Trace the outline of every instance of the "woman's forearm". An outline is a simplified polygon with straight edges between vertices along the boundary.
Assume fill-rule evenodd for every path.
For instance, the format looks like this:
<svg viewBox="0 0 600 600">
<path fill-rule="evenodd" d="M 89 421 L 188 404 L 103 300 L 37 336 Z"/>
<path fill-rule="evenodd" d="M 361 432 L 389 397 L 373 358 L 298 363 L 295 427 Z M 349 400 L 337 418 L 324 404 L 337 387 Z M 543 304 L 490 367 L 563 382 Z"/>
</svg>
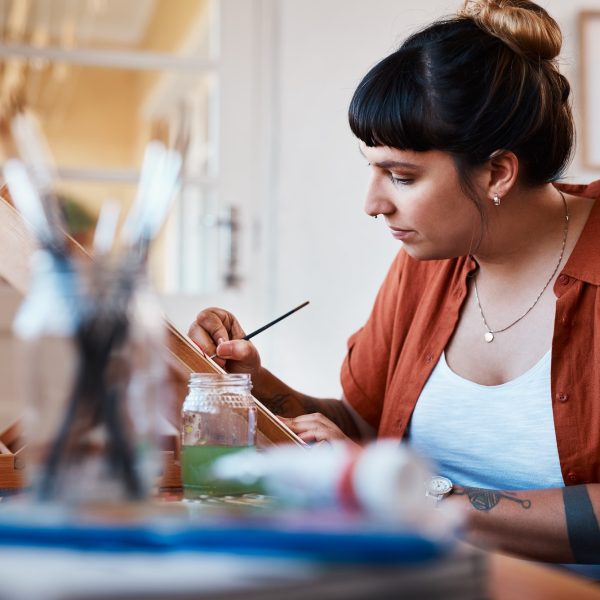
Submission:
<svg viewBox="0 0 600 600">
<path fill-rule="evenodd" d="M 447 501 L 463 503 L 468 508 L 467 539 L 479 546 L 497 549 L 529 559 L 554 562 L 590 564 L 600 564 L 600 484 L 592 484 L 549 489 L 511 492 L 483 489 L 458 487 Z"/>
<path fill-rule="evenodd" d="M 305 395 L 291 388 L 267 370 L 261 367 L 260 373 L 253 377 L 253 395 L 275 414 L 285 417 L 294 417 L 309 413 L 321 413 L 336 424 L 347 436 L 356 439 L 360 439 L 360 433 L 352 416 L 345 406 L 344 402 L 334 399 L 319 399 Z"/>
</svg>

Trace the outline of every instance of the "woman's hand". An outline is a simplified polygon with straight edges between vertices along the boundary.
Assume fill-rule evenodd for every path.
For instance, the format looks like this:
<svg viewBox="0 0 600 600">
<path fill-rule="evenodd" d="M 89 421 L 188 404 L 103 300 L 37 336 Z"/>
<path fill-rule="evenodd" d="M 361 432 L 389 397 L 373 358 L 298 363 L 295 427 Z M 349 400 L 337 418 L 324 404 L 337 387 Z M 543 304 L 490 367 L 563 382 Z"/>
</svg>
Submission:
<svg viewBox="0 0 600 600">
<path fill-rule="evenodd" d="M 310 414 L 305 414 L 292 418 L 277 417 L 305 442 L 312 443 L 330 442 L 336 440 L 340 440 L 358 446 L 354 441 L 343 433 L 339 427 L 329 419 L 320 413 L 314 413 Z"/>
<path fill-rule="evenodd" d="M 229 372 L 234 373 L 249 373 L 253 377 L 257 374 L 261 366 L 260 357 L 256 348 L 251 342 L 240 339 L 245 336 L 245 332 L 233 314 L 221 308 L 211 307 L 200 312 L 197 316 L 195 321 L 190 327 L 188 335 L 207 355 L 217 354 L 215 361 Z"/>
</svg>

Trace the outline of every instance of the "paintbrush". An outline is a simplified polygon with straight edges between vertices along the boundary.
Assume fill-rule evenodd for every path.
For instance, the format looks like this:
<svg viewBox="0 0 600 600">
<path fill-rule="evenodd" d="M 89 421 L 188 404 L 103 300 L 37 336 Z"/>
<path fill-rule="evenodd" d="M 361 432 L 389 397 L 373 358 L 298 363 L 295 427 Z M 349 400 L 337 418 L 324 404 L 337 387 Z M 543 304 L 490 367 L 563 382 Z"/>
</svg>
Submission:
<svg viewBox="0 0 600 600">
<path fill-rule="evenodd" d="M 305 301 L 305 302 L 284 314 L 254 331 L 241 338 L 243 340 L 247 341 L 262 332 L 294 313 L 309 304 L 309 301 Z M 209 357 L 212 360 L 218 357 L 216 353 Z"/>
</svg>

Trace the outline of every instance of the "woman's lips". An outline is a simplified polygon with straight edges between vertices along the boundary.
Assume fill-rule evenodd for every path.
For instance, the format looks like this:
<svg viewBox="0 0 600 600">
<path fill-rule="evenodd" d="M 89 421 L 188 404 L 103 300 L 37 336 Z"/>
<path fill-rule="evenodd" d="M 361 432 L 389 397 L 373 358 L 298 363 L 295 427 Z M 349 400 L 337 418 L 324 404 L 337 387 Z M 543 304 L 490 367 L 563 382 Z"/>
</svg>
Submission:
<svg viewBox="0 0 600 600">
<path fill-rule="evenodd" d="M 414 230 L 402 229 L 389 226 L 390 231 L 392 235 L 395 239 L 403 241 L 410 237 L 410 236 L 416 232 Z"/>
</svg>

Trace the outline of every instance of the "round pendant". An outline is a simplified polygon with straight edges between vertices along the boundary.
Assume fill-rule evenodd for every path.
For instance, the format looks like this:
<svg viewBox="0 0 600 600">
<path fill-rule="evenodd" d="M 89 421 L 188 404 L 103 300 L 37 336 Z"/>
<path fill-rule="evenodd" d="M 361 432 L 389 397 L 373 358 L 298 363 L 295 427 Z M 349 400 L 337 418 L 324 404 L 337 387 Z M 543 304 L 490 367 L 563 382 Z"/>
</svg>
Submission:
<svg viewBox="0 0 600 600">
<path fill-rule="evenodd" d="M 494 340 L 494 336 L 492 332 L 490 331 L 489 331 L 485 333 L 484 338 L 487 343 L 489 343 L 493 341 Z"/>
</svg>

